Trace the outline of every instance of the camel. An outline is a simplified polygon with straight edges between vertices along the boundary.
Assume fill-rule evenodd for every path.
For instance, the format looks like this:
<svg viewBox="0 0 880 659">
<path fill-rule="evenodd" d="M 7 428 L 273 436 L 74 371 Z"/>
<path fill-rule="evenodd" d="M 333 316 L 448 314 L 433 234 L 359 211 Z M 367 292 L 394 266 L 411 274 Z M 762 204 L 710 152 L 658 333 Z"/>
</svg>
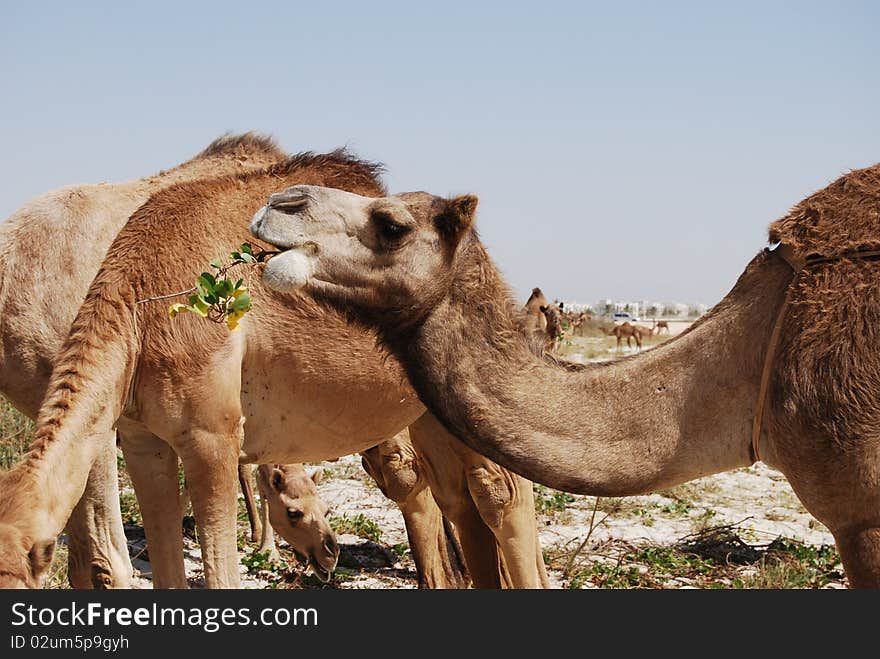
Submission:
<svg viewBox="0 0 880 659">
<path fill-rule="evenodd" d="M 621 350 L 621 345 L 623 338 L 626 338 L 628 348 L 631 348 L 631 340 L 634 339 L 639 350 L 641 349 L 641 334 L 629 322 L 625 322 L 620 325 L 615 325 L 610 328 L 600 327 L 601 331 L 608 336 L 615 336 L 617 341 L 616 348 L 618 352 Z"/>
<path fill-rule="evenodd" d="M 546 322 L 546 336 L 545 351 L 551 354 L 555 354 L 563 336 L 562 321 L 561 323 L 562 315 L 558 306 L 554 304 L 540 306 L 540 312 L 544 315 Z"/>
<path fill-rule="evenodd" d="M 667 335 L 670 331 L 667 320 L 663 320 L 657 321 L 656 319 L 652 321 L 652 332 L 655 331 L 659 335 L 664 329 Z"/>
<path fill-rule="evenodd" d="M 576 333 L 582 336 L 583 334 L 583 325 L 585 321 L 590 320 L 592 317 L 584 312 L 577 313 L 577 314 L 566 312 L 566 319 L 567 319 L 573 335 Z"/>
<path fill-rule="evenodd" d="M 562 334 L 561 319 L 561 312 L 558 306 L 548 302 L 540 288 L 534 287 L 523 308 L 524 316 L 523 330 L 534 342 L 536 351 L 555 352 Z"/>
<path fill-rule="evenodd" d="M 631 496 L 762 461 L 784 473 L 806 509 L 833 533 L 851 587 L 880 587 L 880 392 L 876 386 L 880 365 L 875 349 L 880 305 L 877 257 L 880 252 L 880 164 L 848 173 L 807 198 L 770 226 L 769 239 L 779 246 L 756 254 L 724 299 L 686 331 L 647 353 L 622 360 L 578 369 L 537 358 L 518 334 L 509 289 L 472 228 L 478 199 L 472 194 L 445 200 L 422 192 L 375 199 L 324 188 L 292 187 L 272 196 L 251 222 L 254 235 L 285 251 L 267 264 L 263 281 L 285 291 L 304 290 L 324 304 L 345 309 L 354 319 L 377 329 L 383 345 L 399 359 L 421 399 L 450 432 L 498 463 L 533 480 L 564 491 L 601 496 Z M 640 414 L 621 414 L 622 406 Z"/>
<path fill-rule="evenodd" d="M 634 335 L 637 339 L 638 349 L 641 350 L 642 345 L 645 340 L 651 337 L 653 333 L 653 329 L 641 325 L 632 325 Z"/>
<path fill-rule="evenodd" d="M 139 499 L 150 503 L 142 508 L 153 563 L 155 587 L 185 587 L 179 523 L 170 523 L 179 509 L 178 492 L 169 485 L 173 470 L 176 484 L 176 455 L 182 460 L 199 530 L 207 587 L 236 587 L 239 583 L 235 528 L 234 474 L 238 464 L 318 461 L 369 449 L 410 425 L 412 435 L 433 433 L 427 442 L 453 442 L 440 425 L 421 420 L 426 410 L 413 392 L 401 367 L 375 348 L 375 334 L 349 325 L 342 314 L 330 313 L 302 295 L 280 295 L 263 287 L 259 279 L 246 274 L 254 299 L 263 298 L 235 333 L 190 316 L 169 321 L 166 303 L 137 303 L 168 291 L 186 289 L 205 263 L 247 239 L 249 216 L 279 185 L 305 183 L 332 185 L 370 195 L 384 194 L 376 165 L 336 152 L 322 155 L 300 154 L 255 172 L 185 183 L 157 193 L 134 213 L 116 237 L 56 359 L 52 379 L 37 421 L 37 437 L 28 454 L 0 483 L 7 494 L 0 507 L 0 584 L 37 585 L 54 538 L 86 484 L 85 471 L 110 441 L 99 433 L 118 427 L 127 447 L 126 456 Z M 546 574 L 534 564 L 539 553 L 531 483 L 471 451 L 468 460 L 454 465 L 465 488 L 447 495 L 456 502 L 454 522 L 471 578 L 477 587 L 546 587 Z M 411 518 L 424 524 L 440 518 L 417 509 L 427 498 L 416 497 L 406 505 Z M 430 479 L 441 471 L 429 467 L 424 470 L 434 496 L 445 484 Z M 66 478 L 54 481 L 47 474 L 63 470 Z M 201 212 L 193 214 L 193 201 L 204 200 Z"/>
<path fill-rule="evenodd" d="M 323 582 L 329 581 L 336 566 L 339 554 L 339 545 L 327 519 L 328 507 L 318 494 L 316 485 L 320 483 L 322 471 L 316 469 L 310 477 L 301 464 L 262 464 L 257 467 L 257 482 L 262 500 L 261 511 L 262 535 L 258 553 L 268 553 L 270 561 L 280 559 L 274 537 L 273 528 L 283 537 L 298 555 L 306 558 L 315 575 Z"/>
<path fill-rule="evenodd" d="M 18 409 L 33 419 L 48 386 L 52 365 L 74 318 L 78 302 L 82 301 L 112 240 L 132 212 L 154 192 L 183 182 L 264 168 L 287 157 L 272 140 L 252 133 L 221 136 L 188 162 L 144 179 L 112 184 L 68 186 L 31 201 L 0 226 L 0 245 L 5 256 L 0 276 L 0 362 L 0 389 Z M 109 443 L 93 465 L 84 495 L 68 521 L 69 581 L 74 588 L 130 587 L 132 570 L 119 511 L 116 448 Z M 467 581 L 460 563 L 449 563 L 451 553 L 447 545 L 455 541 L 445 526 L 429 491 L 407 506 L 406 520 L 415 558 L 421 587 L 462 587 Z M 253 542 L 263 535 L 255 505 L 249 465 L 239 465 L 239 478 L 248 508 Z M 406 479 L 406 474 L 387 473 L 386 479 Z M 130 453 L 132 449 L 122 437 L 123 451 Z M 386 472 L 394 469 L 394 465 L 385 465 Z M 141 501 L 141 507 L 155 504 Z M 269 499 L 270 508 L 278 498 Z"/>
</svg>

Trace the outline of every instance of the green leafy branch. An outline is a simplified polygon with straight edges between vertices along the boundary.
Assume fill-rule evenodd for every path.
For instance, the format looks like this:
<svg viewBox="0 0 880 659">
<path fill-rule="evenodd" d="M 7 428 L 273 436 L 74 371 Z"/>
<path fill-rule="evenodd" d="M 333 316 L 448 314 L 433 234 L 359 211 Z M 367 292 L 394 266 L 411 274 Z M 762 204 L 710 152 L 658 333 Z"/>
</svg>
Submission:
<svg viewBox="0 0 880 659">
<path fill-rule="evenodd" d="M 225 265 L 218 259 L 209 263 L 214 272 L 203 272 L 198 276 L 195 286 L 184 291 L 137 301 L 138 304 L 151 301 L 189 295 L 188 304 L 178 303 L 172 304 L 169 309 L 169 315 L 173 318 L 182 313 L 192 313 L 217 323 L 225 323 L 230 332 L 240 329 L 239 322 L 252 306 L 252 300 L 242 277 L 234 281 L 226 276 L 231 270 L 240 266 L 259 266 L 278 251 L 261 250 L 255 253 L 250 243 L 244 243 L 235 251 L 230 254 L 231 262 Z"/>
</svg>

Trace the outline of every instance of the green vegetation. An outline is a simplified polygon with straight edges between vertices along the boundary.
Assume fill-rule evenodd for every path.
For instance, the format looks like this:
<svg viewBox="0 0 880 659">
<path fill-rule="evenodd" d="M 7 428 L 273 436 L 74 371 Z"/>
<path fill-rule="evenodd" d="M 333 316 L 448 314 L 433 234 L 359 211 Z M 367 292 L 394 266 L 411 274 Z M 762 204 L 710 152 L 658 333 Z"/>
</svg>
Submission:
<svg viewBox="0 0 880 659">
<path fill-rule="evenodd" d="M 687 537 L 674 546 L 660 546 L 650 545 L 637 547 L 621 541 L 607 541 L 590 555 L 572 556 L 572 552 L 557 549 L 545 552 L 545 560 L 550 567 L 567 570 L 568 588 L 673 588 L 685 585 L 701 588 L 733 588 L 794 589 L 819 588 L 844 578 L 839 555 L 832 545 L 811 546 L 782 535 L 767 545 L 751 545 L 743 541 L 731 527 L 717 527 Z"/>
<path fill-rule="evenodd" d="M 352 517 L 345 515 L 330 518 L 329 522 L 332 529 L 337 533 L 349 533 L 370 540 L 377 543 L 381 542 L 382 531 L 379 525 L 374 521 L 360 513 Z"/>
<path fill-rule="evenodd" d="M 535 504 L 535 509 L 537 513 L 542 514 L 551 515 L 565 511 L 568 504 L 572 503 L 576 500 L 574 496 L 568 493 L 550 489 L 542 485 L 536 483 L 533 484 Z"/>
</svg>

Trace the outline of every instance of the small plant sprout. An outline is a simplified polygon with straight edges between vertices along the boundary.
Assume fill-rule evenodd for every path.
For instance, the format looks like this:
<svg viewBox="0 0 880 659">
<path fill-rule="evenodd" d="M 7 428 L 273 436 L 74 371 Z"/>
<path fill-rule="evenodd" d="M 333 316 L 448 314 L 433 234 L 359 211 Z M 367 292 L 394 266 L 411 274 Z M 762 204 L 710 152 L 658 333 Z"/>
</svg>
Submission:
<svg viewBox="0 0 880 659">
<path fill-rule="evenodd" d="M 188 304 L 178 303 L 172 304 L 169 309 L 169 315 L 173 318 L 184 312 L 194 313 L 217 323 L 225 323 L 229 331 L 237 331 L 242 317 L 252 308 L 252 300 L 242 277 L 234 281 L 226 276 L 232 268 L 243 265 L 256 266 L 266 261 L 267 257 L 277 253 L 273 251 L 260 251 L 255 254 L 251 244 L 244 243 L 235 251 L 230 254 L 231 263 L 223 265 L 218 258 L 209 264 L 215 272 L 204 272 L 198 277 L 195 287 L 176 295 L 190 294 Z"/>
</svg>

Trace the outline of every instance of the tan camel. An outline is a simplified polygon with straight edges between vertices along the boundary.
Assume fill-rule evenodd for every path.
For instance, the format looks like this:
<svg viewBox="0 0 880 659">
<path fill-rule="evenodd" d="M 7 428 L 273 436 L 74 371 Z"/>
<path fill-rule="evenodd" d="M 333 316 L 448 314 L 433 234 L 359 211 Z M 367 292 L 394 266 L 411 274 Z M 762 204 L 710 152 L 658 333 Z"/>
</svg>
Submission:
<svg viewBox="0 0 880 659">
<path fill-rule="evenodd" d="M 321 480 L 322 471 L 316 469 L 310 477 L 301 464 L 262 464 L 257 467 L 257 482 L 262 501 L 261 509 L 262 535 L 258 552 L 269 554 L 270 560 L 278 560 L 280 556 L 277 550 L 273 529 L 279 533 L 298 555 L 306 558 L 315 575 L 324 582 L 329 581 L 336 566 L 339 554 L 339 547 L 334 533 L 327 518 L 329 507 L 319 496 L 316 486 Z"/>
<path fill-rule="evenodd" d="M 617 341 L 616 347 L 617 351 L 621 350 L 622 339 L 626 338 L 628 348 L 632 348 L 631 340 L 634 339 L 639 350 L 641 349 L 641 334 L 635 330 L 634 326 L 627 321 L 619 325 L 615 325 L 610 328 L 600 327 L 600 331 L 609 336 L 615 336 Z"/>
<path fill-rule="evenodd" d="M 128 217 L 155 192 L 181 182 L 233 172 L 261 168 L 285 157 L 272 142 L 251 134 L 218 138 L 191 160 L 147 178 L 112 184 L 66 186 L 29 202 L 0 225 L 0 310 L 0 391 L 23 413 L 34 420 L 49 383 L 53 362 L 69 330 L 77 309 L 98 269 L 111 242 Z M 119 510 L 116 447 L 110 440 L 93 466 L 84 495 L 68 521 L 69 579 L 74 588 L 130 586 L 132 570 Z"/>
<path fill-rule="evenodd" d="M 584 323 L 592 318 L 592 317 L 584 312 L 581 312 L 576 314 L 567 312 L 566 316 L 573 335 L 576 334 L 583 336 L 583 329 Z"/>
<path fill-rule="evenodd" d="M 378 200 L 315 187 L 292 188 L 273 196 L 251 223 L 255 235 L 287 251 L 269 262 L 263 279 L 285 290 L 303 287 L 324 303 L 342 306 L 354 317 L 379 329 L 382 342 L 400 359 L 421 399 L 456 436 L 510 469 L 556 489 L 593 495 L 620 496 L 644 493 L 762 460 L 783 472 L 808 511 L 829 528 L 835 538 L 851 587 L 880 587 L 880 399 L 876 330 L 880 307 L 880 280 L 876 258 L 845 258 L 851 251 L 880 250 L 880 164 L 848 174 L 798 204 L 787 216 L 770 226 L 770 239 L 783 247 L 761 252 L 752 260 L 726 297 L 688 330 L 638 357 L 577 370 L 537 359 L 517 333 L 509 290 L 472 229 L 477 197 L 467 196 L 446 200 L 417 192 Z M 780 337 L 766 392 L 761 385 L 771 334 Z M 639 408 L 639 415 L 620 414 L 622 391 L 629 405 Z M 759 397 L 768 403 L 752 438 Z M 798 268 L 811 254 L 831 258 Z M 787 299 L 791 302 L 785 317 L 779 315 Z"/>
<path fill-rule="evenodd" d="M 185 586 L 179 523 L 171 523 L 180 507 L 177 489 L 169 486 L 178 454 L 183 462 L 202 544 L 208 586 L 233 587 L 239 583 L 235 530 L 235 473 L 238 462 L 292 462 L 330 459 L 369 448 L 400 431 L 424 413 L 400 366 L 375 349 L 375 336 L 303 297 L 279 295 L 263 289 L 258 278 L 251 281 L 252 294 L 261 301 L 236 333 L 189 316 L 169 322 L 166 302 L 137 305 L 137 300 L 188 287 L 205 263 L 247 238 L 247 223 L 253 210 L 281 184 L 312 183 L 344 187 L 368 194 L 383 194 L 374 166 L 335 152 L 327 155 L 302 154 L 258 172 L 189 183 L 156 194 L 135 213 L 117 237 L 78 314 L 56 364 L 50 388 L 38 419 L 38 437 L 24 461 L 2 478 L 6 496 L 0 506 L 0 583 L 36 583 L 51 542 L 85 485 L 87 468 L 108 442 L 98 434 L 116 422 L 128 446 L 126 456 L 140 500 L 151 502 L 143 510 L 157 587 Z M 473 453 L 472 462 L 481 468 L 458 467 L 468 487 L 467 519 L 451 519 L 460 533 L 466 561 L 476 586 L 500 586 L 503 580 L 496 566 L 502 561 L 515 587 L 540 587 L 547 582 L 534 563 L 537 552 L 532 485 Z M 494 574 L 484 574 L 470 566 L 492 563 Z M 469 550 L 495 557 L 492 561 L 468 555 Z M 497 539 L 493 542 L 465 542 L 465 537 Z M 205 205 L 195 214 L 192 203 L 200 198 Z M 59 481 L 48 476 L 62 471 L 66 477 Z M 432 490 L 444 486 L 429 480 Z"/>
<path fill-rule="evenodd" d="M 666 320 L 662 320 L 658 321 L 656 319 L 652 321 L 652 331 L 657 331 L 655 332 L 659 335 L 664 329 L 667 335 L 670 331 L 668 323 Z"/>
<path fill-rule="evenodd" d="M 132 213 L 156 191 L 187 181 L 262 168 L 287 158 L 270 139 L 249 133 L 218 138 L 192 160 L 148 178 L 113 184 L 71 186 L 48 193 L 26 204 L 0 227 L 0 246 L 5 257 L 0 272 L 0 352 L 0 389 L 23 412 L 34 419 L 48 385 L 51 366 L 74 319 L 78 302 L 82 301 L 114 236 Z M 84 495 L 68 521 L 69 581 L 74 588 L 129 587 L 132 572 L 119 511 L 116 448 L 110 442 L 93 465 Z M 449 544 L 449 529 L 442 524 L 440 513 L 429 491 L 407 506 L 410 518 L 405 517 L 412 543 L 427 549 L 413 548 L 420 584 L 425 587 L 460 587 L 467 584 L 461 563 L 449 564 L 450 552 L 432 553 L 433 547 Z M 239 478 L 248 508 L 252 539 L 255 543 L 263 534 L 255 506 L 249 465 L 239 465 Z M 398 480 L 406 475 L 388 474 L 385 478 Z M 154 505 L 151 501 L 140 501 L 142 507 Z M 123 438 L 123 450 L 132 450 Z"/>
<path fill-rule="evenodd" d="M 634 334 L 637 338 L 638 348 L 640 350 L 645 340 L 651 337 L 653 333 L 653 329 L 640 325 L 634 325 L 632 326 Z"/>
</svg>

